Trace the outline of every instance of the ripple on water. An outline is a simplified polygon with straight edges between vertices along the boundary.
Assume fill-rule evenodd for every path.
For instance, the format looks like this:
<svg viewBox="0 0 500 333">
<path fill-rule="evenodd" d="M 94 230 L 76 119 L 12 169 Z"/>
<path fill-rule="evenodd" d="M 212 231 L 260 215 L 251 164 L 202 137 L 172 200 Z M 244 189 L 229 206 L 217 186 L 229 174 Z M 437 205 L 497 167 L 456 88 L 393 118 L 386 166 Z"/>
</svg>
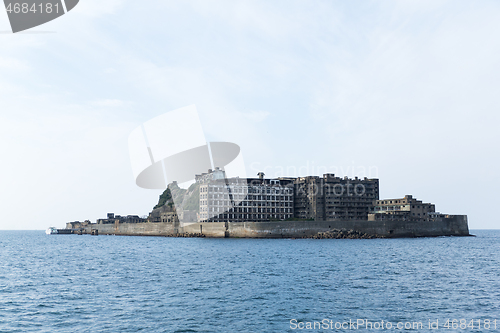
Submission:
<svg viewBox="0 0 500 333">
<path fill-rule="evenodd" d="M 437 238 L 378 240 L 295 240 L 201 239 L 98 236 L 48 236 L 41 232 L 0 232 L 1 255 L 0 270 L 0 331 L 19 332 L 282 332 L 289 330 L 289 320 L 295 317 L 298 321 L 339 320 L 370 317 L 374 319 L 398 321 L 425 321 L 429 318 L 472 318 L 492 319 L 499 317 L 500 299 L 500 231 L 478 232 L 477 238 Z"/>
</svg>

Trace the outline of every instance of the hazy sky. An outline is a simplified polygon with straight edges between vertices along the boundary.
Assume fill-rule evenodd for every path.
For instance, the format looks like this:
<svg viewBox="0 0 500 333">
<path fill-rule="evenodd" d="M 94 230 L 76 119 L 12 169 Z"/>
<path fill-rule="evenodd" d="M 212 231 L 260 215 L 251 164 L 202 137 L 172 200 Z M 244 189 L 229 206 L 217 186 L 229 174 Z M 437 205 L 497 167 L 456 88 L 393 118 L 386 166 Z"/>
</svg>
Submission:
<svg viewBox="0 0 500 333">
<path fill-rule="evenodd" d="M 0 229 L 45 229 L 50 226 L 62 227 L 68 221 L 102 218 L 108 213 L 146 215 L 157 201 L 160 190 L 144 190 L 135 185 L 128 153 L 128 136 L 133 129 L 153 117 L 184 106 L 196 104 L 207 140 L 239 143 L 250 175 L 264 170 L 267 176 L 293 176 L 331 172 L 339 175 L 380 177 L 380 198 L 401 197 L 408 193 L 435 205 L 443 213 L 468 214 L 470 228 L 498 228 L 499 151 L 500 31 L 500 5 L 499 1 L 255 1 L 156 1 L 82 0 L 76 8 L 60 18 L 26 32 L 12 35 L 6 12 L 0 9 L 0 214 Z"/>
</svg>

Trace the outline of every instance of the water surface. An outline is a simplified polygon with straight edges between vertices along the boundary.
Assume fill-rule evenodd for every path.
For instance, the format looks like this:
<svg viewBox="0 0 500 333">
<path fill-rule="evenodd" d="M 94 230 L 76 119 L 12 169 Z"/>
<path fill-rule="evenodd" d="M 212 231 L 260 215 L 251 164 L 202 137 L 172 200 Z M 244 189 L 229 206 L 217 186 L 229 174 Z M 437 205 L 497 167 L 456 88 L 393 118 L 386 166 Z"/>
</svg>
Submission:
<svg viewBox="0 0 500 333">
<path fill-rule="evenodd" d="M 340 323 L 361 318 L 375 321 L 408 322 L 438 320 L 441 327 L 447 318 L 464 319 L 497 319 L 500 332 L 500 231 L 472 231 L 478 237 L 453 237 L 406 239 L 339 240 L 287 239 L 226 239 L 56 235 L 46 235 L 41 231 L 0 231 L 0 332 L 240 332 L 349 331 L 344 329 L 292 330 L 290 320 L 309 322 L 327 319 Z M 425 326 L 417 332 L 434 331 Z M 459 331 L 486 331 L 467 328 Z M 453 331 L 440 327 L 438 331 Z"/>
</svg>

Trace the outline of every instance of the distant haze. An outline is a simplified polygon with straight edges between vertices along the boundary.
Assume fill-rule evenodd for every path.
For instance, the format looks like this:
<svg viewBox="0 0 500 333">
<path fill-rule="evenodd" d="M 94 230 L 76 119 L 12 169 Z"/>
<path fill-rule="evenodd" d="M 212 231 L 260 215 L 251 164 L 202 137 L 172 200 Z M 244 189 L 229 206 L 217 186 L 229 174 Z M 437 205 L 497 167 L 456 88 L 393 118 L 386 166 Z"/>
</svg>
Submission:
<svg viewBox="0 0 500 333">
<path fill-rule="evenodd" d="M 469 228 L 498 228 L 497 205 L 499 146 L 500 38 L 500 3 L 496 1 L 217 1 L 158 1 L 84 0 L 68 14 L 29 31 L 52 31 L 56 33 L 11 33 L 6 11 L 0 9 L 0 200 L 1 206 L 0 229 L 44 229 L 50 226 L 62 227 L 68 221 L 102 218 L 108 213 L 146 215 L 157 202 L 162 190 L 146 190 L 135 186 L 127 146 L 129 133 L 148 120 L 169 111 L 195 103 L 207 141 L 227 141 L 240 145 L 249 176 L 263 170 L 267 177 L 309 175 L 330 172 L 341 176 L 380 177 L 380 198 L 404 197 L 405 193 L 435 205 L 438 212 L 469 215 Z"/>
</svg>

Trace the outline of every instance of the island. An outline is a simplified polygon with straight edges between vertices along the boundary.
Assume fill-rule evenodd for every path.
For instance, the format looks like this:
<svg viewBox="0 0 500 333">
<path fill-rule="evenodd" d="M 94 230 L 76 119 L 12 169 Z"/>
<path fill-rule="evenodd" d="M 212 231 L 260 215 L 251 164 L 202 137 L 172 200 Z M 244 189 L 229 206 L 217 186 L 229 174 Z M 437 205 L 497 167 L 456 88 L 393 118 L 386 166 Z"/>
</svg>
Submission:
<svg viewBox="0 0 500 333">
<path fill-rule="evenodd" d="M 319 176 L 268 178 L 261 172 L 254 178 L 226 177 L 224 169 L 216 168 L 195 176 L 195 182 L 186 189 L 181 188 L 175 181 L 169 184 L 148 216 L 127 215 L 123 216 L 108 213 L 106 218 L 99 219 L 94 223 L 87 221 L 66 222 L 66 228 L 57 230 L 57 234 L 123 235 L 146 236 L 244 238 L 389 238 L 455 236 L 470 236 L 467 215 L 453 215 L 437 212 L 434 204 L 424 202 L 408 195 L 399 198 L 379 199 L 379 180 L 375 178 L 357 178 L 339 177 L 329 173 Z"/>
</svg>

